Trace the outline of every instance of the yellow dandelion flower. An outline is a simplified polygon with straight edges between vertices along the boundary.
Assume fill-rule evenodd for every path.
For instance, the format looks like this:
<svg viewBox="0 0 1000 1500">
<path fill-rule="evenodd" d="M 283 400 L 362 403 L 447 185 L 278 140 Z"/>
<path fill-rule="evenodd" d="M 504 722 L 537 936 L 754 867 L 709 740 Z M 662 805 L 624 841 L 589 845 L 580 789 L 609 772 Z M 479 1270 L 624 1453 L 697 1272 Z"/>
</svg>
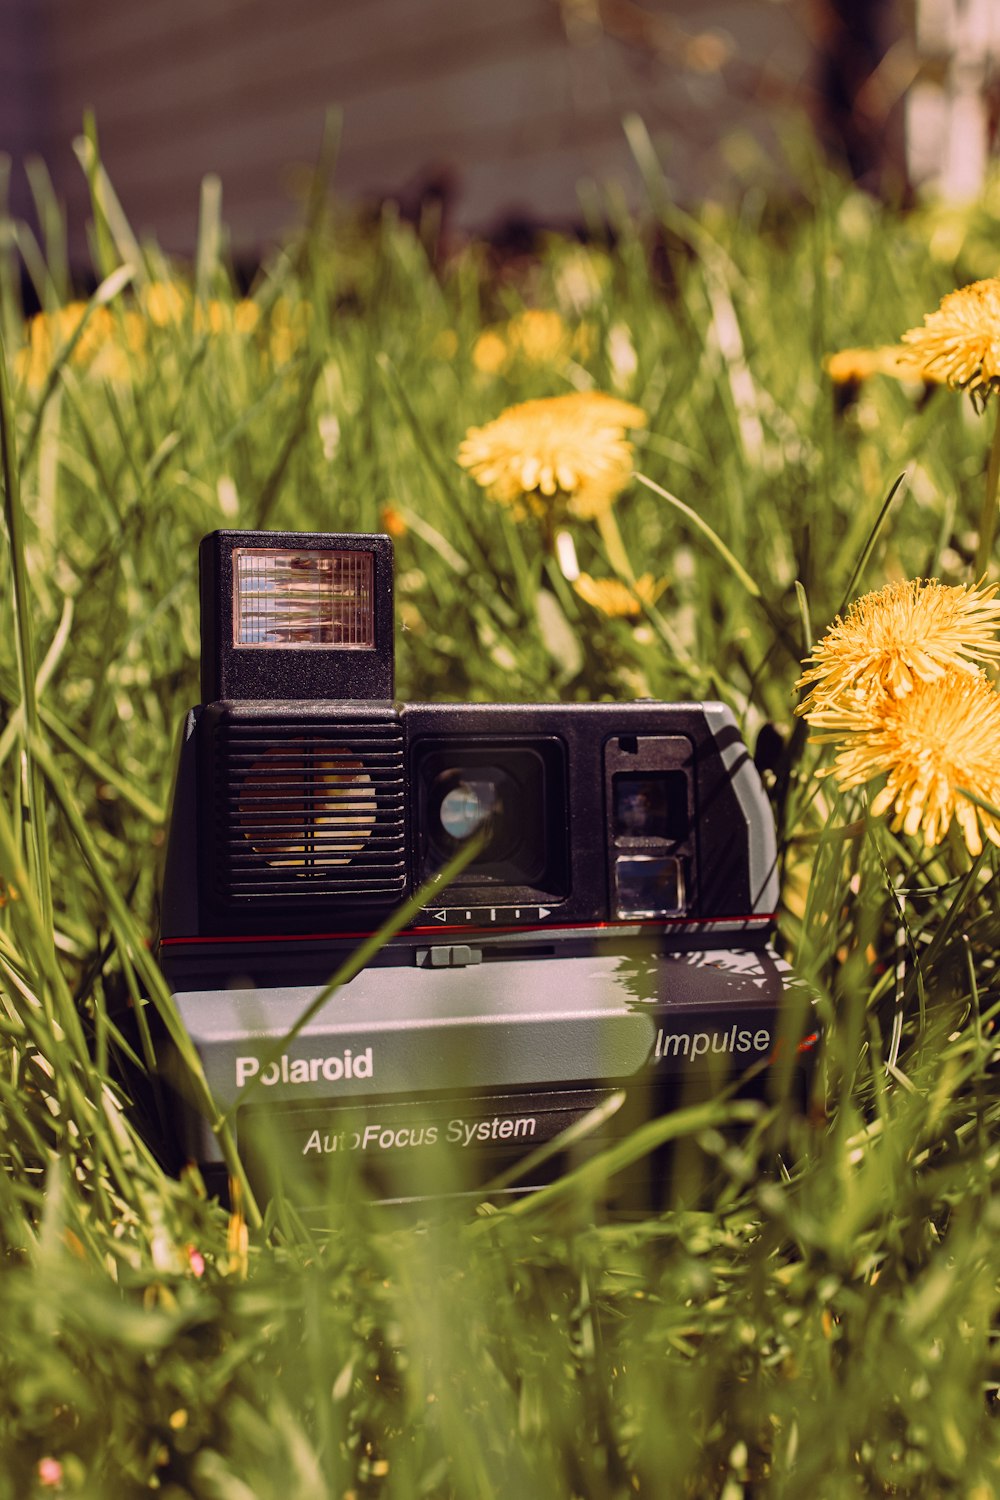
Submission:
<svg viewBox="0 0 1000 1500">
<path fill-rule="evenodd" d="M 270 355 L 273 366 L 281 366 L 291 361 L 306 341 L 312 314 L 310 304 L 306 302 L 294 302 L 283 296 L 277 299 L 269 312 L 270 327 L 269 334 Z"/>
<path fill-rule="evenodd" d="M 972 283 L 946 295 L 937 310 L 925 316 L 923 326 L 905 331 L 902 338 L 929 377 L 943 379 L 953 387 L 986 393 L 1000 381 L 1000 278 L 995 277 Z"/>
<path fill-rule="evenodd" d="M 839 615 L 807 660 L 808 668 L 795 686 L 810 687 L 809 697 L 796 710 L 816 726 L 837 728 L 842 711 L 851 713 L 871 695 L 905 696 L 920 682 L 930 682 L 954 670 L 974 676 L 981 665 L 1000 659 L 1000 643 L 995 636 L 1000 622 L 1000 601 L 995 600 L 998 586 L 943 585 L 935 579 L 896 581 L 853 602 L 844 620 Z"/>
<path fill-rule="evenodd" d="M 125 310 L 119 317 L 127 348 L 134 354 L 141 354 L 145 348 L 147 331 L 145 321 L 141 314 L 133 310 Z"/>
<path fill-rule="evenodd" d="M 560 313 L 550 310 L 526 309 L 510 320 L 507 327 L 507 339 L 513 353 L 534 364 L 554 364 L 565 358 L 572 338 Z"/>
<path fill-rule="evenodd" d="M 114 340 L 109 340 L 96 351 L 87 368 L 87 373 L 90 378 L 119 385 L 128 384 L 132 375 L 132 362 L 127 349 Z"/>
<path fill-rule="evenodd" d="M 193 312 L 193 325 L 196 333 L 216 336 L 233 333 L 247 335 L 254 332 L 260 320 L 260 310 L 256 303 L 247 299 L 234 303 L 214 298 L 196 301 Z"/>
<path fill-rule="evenodd" d="M 1000 808 L 1000 695 L 982 672 L 949 671 L 945 675 L 916 683 L 912 691 L 901 697 L 882 696 L 844 717 L 843 745 L 830 771 L 843 788 L 861 785 L 884 773 L 888 780 L 870 804 L 875 817 L 893 810 L 894 827 L 911 836 L 919 832 L 932 848 L 944 838 L 953 820 L 958 824 L 970 853 L 975 856 L 982 851 L 982 835 L 1000 847 L 1000 820 L 962 795 L 967 791 Z"/>
<path fill-rule="evenodd" d="M 643 604 L 652 605 L 659 596 L 665 584 L 664 580 L 657 581 L 648 573 L 636 579 L 633 588 L 618 579 L 596 578 L 583 572 L 573 582 L 574 591 L 587 603 L 608 618 L 635 618 L 643 614 Z"/>
<path fill-rule="evenodd" d="M 585 361 L 594 353 L 599 343 L 598 332 L 594 325 L 589 322 L 581 322 L 576 328 L 573 334 L 570 347 L 570 354 L 576 361 Z"/>
<path fill-rule="evenodd" d="M 244 334 L 252 333 L 256 329 L 260 316 L 260 311 L 257 303 L 250 299 L 242 299 L 236 303 L 233 312 L 234 326 L 237 333 Z"/>
<path fill-rule="evenodd" d="M 553 310 L 525 309 L 498 327 L 486 330 L 477 338 L 472 351 L 473 366 L 483 374 L 496 374 L 518 360 L 537 366 L 557 365 L 567 358 L 571 350 L 572 336 L 561 315 Z"/>
<path fill-rule="evenodd" d="M 71 341 L 76 338 L 69 362 L 73 367 L 101 378 L 126 379 L 129 373 L 127 358 L 116 342 L 116 326 L 114 316 L 107 307 L 92 308 L 88 318 L 86 302 L 74 302 L 49 313 L 41 313 L 32 318 L 27 331 L 27 344 L 15 355 L 14 372 L 30 389 L 37 390 L 45 383 L 57 358 Z"/>
<path fill-rule="evenodd" d="M 488 375 L 499 373 L 506 365 L 508 358 L 508 348 L 505 339 L 496 331 L 487 329 L 479 335 L 473 347 L 471 357 L 474 368 L 481 374 Z"/>
<path fill-rule="evenodd" d="M 230 305 L 217 299 L 210 299 L 204 302 L 199 301 L 195 306 L 194 317 L 194 326 L 197 333 L 205 332 L 216 335 L 228 332 L 232 326 L 232 310 Z"/>
<path fill-rule="evenodd" d="M 163 328 L 180 322 L 184 316 L 188 305 L 189 297 L 187 289 L 172 281 L 150 282 L 139 291 L 139 301 L 150 323 L 155 326 Z"/>
<path fill-rule="evenodd" d="M 13 365 L 15 377 L 30 390 L 37 391 L 44 385 L 52 366 L 54 353 L 52 331 L 48 318 L 44 315 L 39 315 L 30 321 L 26 330 L 26 343 L 15 353 Z"/>
<path fill-rule="evenodd" d="M 627 429 L 644 427 L 648 420 L 645 412 L 635 404 L 603 392 L 588 390 L 561 399 L 574 402 L 578 409 L 588 415 L 593 420 L 605 424 L 615 425 Z"/>
<path fill-rule="evenodd" d="M 86 369 L 115 337 L 116 331 L 113 315 L 107 307 L 100 306 L 93 309 L 83 328 L 72 354 L 71 362 L 79 368 Z M 86 304 L 74 303 L 61 310 L 58 316 L 59 342 L 64 344 L 70 340 L 84 322 Z"/>
<path fill-rule="evenodd" d="M 626 429 L 645 425 L 646 417 L 640 408 L 601 393 L 587 392 L 530 401 L 505 409 L 496 420 L 480 428 L 470 428 L 459 449 L 458 461 L 493 499 L 511 506 L 519 516 L 527 512 L 546 518 L 560 508 L 582 518 L 593 517 L 608 509 L 632 473 L 632 446 L 625 436 Z"/>
<path fill-rule="evenodd" d="M 914 352 L 904 346 L 884 346 L 876 348 L 849 348 L 826 356 L 823 362 L 824 369 L 834 384 L 841 385 L 860 383 L 874 375 L 887 375 L 902 381 L 923 381 L 932 383 L 942 381 L 942 377 L 928 370 Z"/>
<path fill-rule="evenodd" d="M 296 338 L 288 325 L 280 325 L 272 330 L 270 342 L 270 353 L 273 364 L 277 367 L 283 366 L 291 361 L 297 352 L 298 342 Z"/>
<path fill-rule="evenodd" d="M 408 523 L 401 512 L 391 501 L 382 506 L 379 517 L 382 530 L 392 537 L 397 539 L 406 536 L 409 530 Z"/>
</svg>

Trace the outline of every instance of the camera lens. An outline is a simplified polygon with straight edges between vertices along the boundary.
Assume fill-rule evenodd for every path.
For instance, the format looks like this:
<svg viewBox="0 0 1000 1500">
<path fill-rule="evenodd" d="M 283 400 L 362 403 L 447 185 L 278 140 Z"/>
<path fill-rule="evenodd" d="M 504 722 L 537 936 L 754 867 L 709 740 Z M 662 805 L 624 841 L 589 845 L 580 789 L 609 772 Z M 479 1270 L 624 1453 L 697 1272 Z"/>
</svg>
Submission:
<svg viewBox="0 0 1000 1500">
<path fill-rule="evenodd" d="M 447 834 L 457 841 L 463 841 L 472 835 L 490 818 L 501 813 L 501 803 L 496 785 L 489 781 L 463 782 L 445 793 L 441 803 L 439 814 L 441 824 Z"/>
<path fill-rule="evenodd" d="M 519 817 L 526 812 L 524 789 L 503 764 L 472 764 L 452 766 L 442 770 L 432 781 L 429 790 L 429 834 L 441 857 L 446 858 L 477 831 L 484 835 L 483 851 L 473 862 L 473 869 L 484 861 L 508 858 L 522 841 L 524 832 Z"/>
<path fill-rule="evenodd" d="M 418 875 L 425 878 L 439 869 L 475 836 L 482 840 L 456 887 L 471 893 L 473 887 L 490 887 L 490 895 L 508 890 L 513 901 L 529 899 L 527 892 L 541 891 L 551 898 L 564 885 L 566 832 L 565 783 L 561 745 L 556 741 L 514 741 L 483 736 L 475 741 L 436 735 L 422 740 L 415 748 L 413 767 L 416 796 L 414 814 Z"/>
</svg>

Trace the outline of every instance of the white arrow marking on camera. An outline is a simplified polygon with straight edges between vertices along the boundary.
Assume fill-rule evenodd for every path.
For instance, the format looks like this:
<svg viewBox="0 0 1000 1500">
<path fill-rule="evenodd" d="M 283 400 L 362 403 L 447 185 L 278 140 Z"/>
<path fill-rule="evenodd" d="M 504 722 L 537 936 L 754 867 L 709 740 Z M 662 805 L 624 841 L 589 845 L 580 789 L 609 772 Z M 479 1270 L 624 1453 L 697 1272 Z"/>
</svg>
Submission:
<svg viewBox="0 0 1000 1500">
<path fill-rule="evenodd" d="M 551 914 L 550 909 L 539 907 L 538 913 L 539 919 Z"/>
<path fill-rule="evenodd" d="M 434 919 L 442 922 L 447 920 L 447 910 L 442 910 L 432 914 Z"/>
</svg>

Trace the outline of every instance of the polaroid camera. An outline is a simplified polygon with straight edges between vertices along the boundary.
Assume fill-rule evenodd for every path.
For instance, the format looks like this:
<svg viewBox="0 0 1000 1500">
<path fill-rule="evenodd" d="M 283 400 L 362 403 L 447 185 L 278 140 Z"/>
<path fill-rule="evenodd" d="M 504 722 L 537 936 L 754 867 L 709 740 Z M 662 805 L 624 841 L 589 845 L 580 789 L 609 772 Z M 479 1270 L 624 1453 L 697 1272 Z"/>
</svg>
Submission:
<svg viewBox="0 0 1000 1500">
<path fill-rule="evenodd" d="M 774 825 L 759 778 L 729 710 L 720 703 L 402 704 L 393 701 L 393 556 L 387 536 L 221 531 L 201 543 L 202 705 L 187 715 L 176 782 L 163 890 L 159 958 L 220 1109 L 235 1112 L 238 1142 L 262 1177 L 306 1184 L 349 1157 L 380 1197 L 406 1197 L 428 1192 L 425 1163 L 447 1151 L 465 1191 L 502 1181 L 510 1192 L 537 1187 L 571 1159 L 549 1144 L 580 1123 L 591 1152 L 705 1090 L 731 1088 L 745 1075 L 764 1088 L 777 1051 L 802 1044 L 789 1030 L 786 971 L 769 946 L 777 895 Z M 316 1004 L 342 962 L 473 840 L 473 858 L 345 984 Z M 181 1094 L 177 1127 L 182 1149 L 211 1176 L 222 1164 L 210 1123 Z"/>
</svg>

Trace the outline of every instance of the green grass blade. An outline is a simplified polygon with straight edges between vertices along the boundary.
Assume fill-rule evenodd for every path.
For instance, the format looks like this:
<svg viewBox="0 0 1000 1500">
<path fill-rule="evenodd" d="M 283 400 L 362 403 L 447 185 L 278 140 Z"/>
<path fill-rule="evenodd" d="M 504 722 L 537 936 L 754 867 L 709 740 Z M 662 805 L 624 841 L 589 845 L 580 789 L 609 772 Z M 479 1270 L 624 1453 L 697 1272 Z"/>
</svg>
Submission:
<svg viewBox="0 0 1000 1500">
<path fill-rule="evenodd" d="M 670 504 L 689 520 L 708 540 L 746 591 L 755 599 L 763 599 L 760 587 L 714 530 L 693 508 L 640 472 L 635 472 L 634 477 L 638 482 Z"/>
<path fill-rule="evenodd" d="M 9 387 L 6 351 L 0 335 L 0 471 L 3 477 L 4 507 L 12 581 L 12 594 L 19 689 L 26 734 L 24 746 L 26 776 L 23 785 L 25 814 L 28 825 L 34 877 L 37 881 L 41 910 L 48 926 L 52 926 L 53 906 L 46 812 L 43 785 L 29 745 L 38 736 L 40 727 L 35 684 L 35 650 L 33 626 L 33 604 L 27 572 L 25 519 L 22 505 L 14 414 Z"/>
<path fill-rule="evenodd" d="M 856 586 L 870 559 L 889 513 L 890 508 L 895 497 L 907 476 L 903 473 L 898 476 L 890 488 L 882 504 L 881 508 L 863 549 L 859 556 L 846 587 L 837 613 L 841 615 L 853 596 Z"/>
</svg>

